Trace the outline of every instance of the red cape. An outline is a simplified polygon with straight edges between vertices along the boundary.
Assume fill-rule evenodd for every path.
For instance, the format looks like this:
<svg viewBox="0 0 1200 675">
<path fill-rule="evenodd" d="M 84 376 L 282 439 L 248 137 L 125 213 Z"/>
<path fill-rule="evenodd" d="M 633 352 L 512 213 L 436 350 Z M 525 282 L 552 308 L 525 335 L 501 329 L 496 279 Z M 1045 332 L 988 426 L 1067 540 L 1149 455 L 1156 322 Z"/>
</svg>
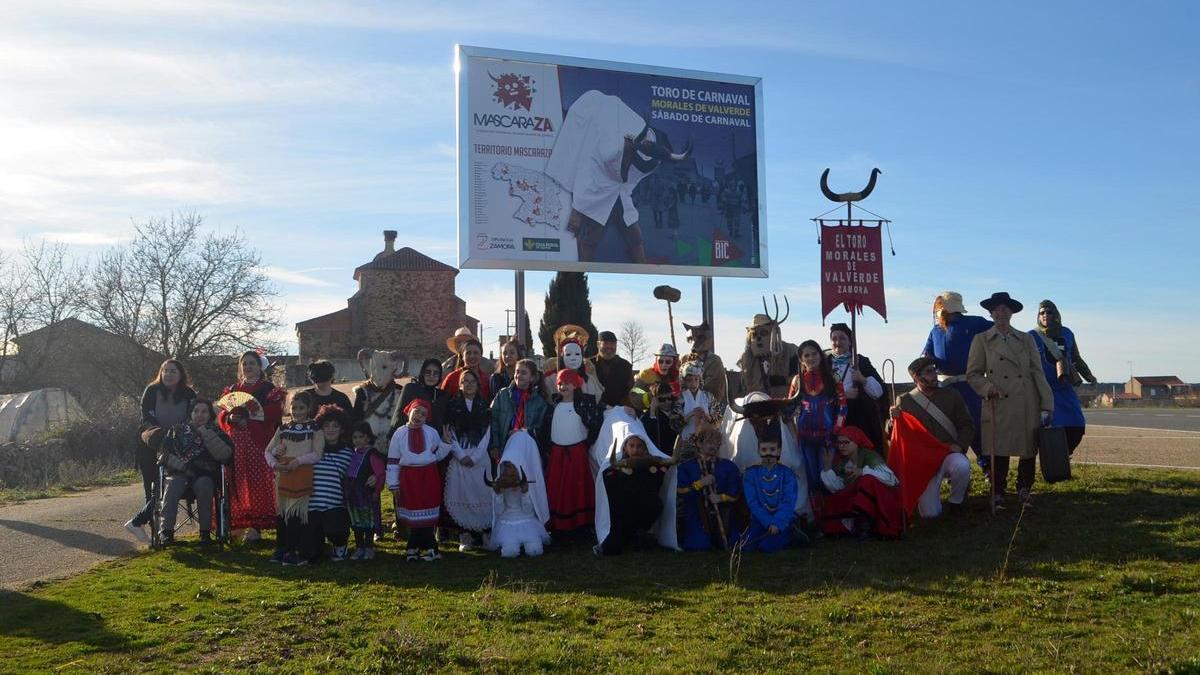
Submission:
<svg viewBox="0 0 1200 675">
<path fill-rule="evenodd" d="M 949 450 L 949 445 L 940 441 L 927 430 L 915 416 L 903 411 L 899 419 L 894 419 L 887 462 L 899 478 L 902 504 L 906 514 L 912 516 L 921 495 L 927 487 L 929 482 L 937 472 Z"/>
</svg>

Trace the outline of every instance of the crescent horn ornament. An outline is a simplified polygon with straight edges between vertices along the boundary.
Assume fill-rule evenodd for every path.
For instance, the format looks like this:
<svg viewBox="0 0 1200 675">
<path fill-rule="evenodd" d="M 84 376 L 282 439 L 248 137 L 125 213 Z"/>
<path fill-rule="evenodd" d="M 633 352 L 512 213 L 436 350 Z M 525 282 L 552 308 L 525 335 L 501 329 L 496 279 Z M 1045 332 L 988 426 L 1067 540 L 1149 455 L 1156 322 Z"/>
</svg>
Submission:
<svg viewBox="0 0 1200 675">
<path fill-rule="evenodd" d="M 876 168 L 872 169 L 868 184 L 860 192 L 833 193 L 828 186 L 828 177 L 831 169 L 827 168 L 823 171 L 820 180 L 820 184 L 821 190 L 825 197 L 831 201 L 838 202 L 849 202 L 860 201 L 868 197 L 873 190 L 876 184 L 877 176 L 882 173 L 880 169 Z"/>
</svg>

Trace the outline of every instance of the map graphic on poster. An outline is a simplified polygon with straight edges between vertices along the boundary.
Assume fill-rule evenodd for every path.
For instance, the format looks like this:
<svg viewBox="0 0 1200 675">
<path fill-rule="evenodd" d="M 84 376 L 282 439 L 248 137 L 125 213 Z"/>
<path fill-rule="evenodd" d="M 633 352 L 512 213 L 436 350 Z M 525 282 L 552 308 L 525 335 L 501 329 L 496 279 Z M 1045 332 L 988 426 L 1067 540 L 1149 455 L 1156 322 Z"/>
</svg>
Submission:
<svg viewBox="0 0 1200 675">
<path fill-rule="evenodd" d="M 762 277 L 767 276 L 764 208 L 760 79 L 459 46 L 458 53 L 459 266 L 463 268 L 518 269 Z"/>
</svg>

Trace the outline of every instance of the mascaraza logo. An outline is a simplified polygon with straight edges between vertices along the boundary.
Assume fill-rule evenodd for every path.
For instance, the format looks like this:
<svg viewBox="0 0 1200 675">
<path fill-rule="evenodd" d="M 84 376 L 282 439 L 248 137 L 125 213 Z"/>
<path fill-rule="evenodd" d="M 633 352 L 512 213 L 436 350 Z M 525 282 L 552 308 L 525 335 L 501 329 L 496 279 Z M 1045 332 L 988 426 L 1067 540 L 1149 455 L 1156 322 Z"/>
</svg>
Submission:
<svg viewBox="0 0 1200 675">
<path fill-rule="evenodd" d="M 527 111 L 531 110 L 536 81 L 529 75 L 520 75 L 513 73 L 503 74 L 498 78 L 489 72 L 489 76 L 493 81 L 493 99 L 505 108 L 516 111 L 523 109 Z"/>
<path fill-rule="evenodd" d="M 499 113 L 473 113 L 474 126 L 554 133 L 551 120 L 546 117 L 517 114 L 522 111 L 531 111 L 534 96 L 537 92 L 533 76 L 508 73 L 497 76 L 489 72 L 493 90 L 492 99 L 505 110 L 513 111 L 513 114 Z"/>
</svg>

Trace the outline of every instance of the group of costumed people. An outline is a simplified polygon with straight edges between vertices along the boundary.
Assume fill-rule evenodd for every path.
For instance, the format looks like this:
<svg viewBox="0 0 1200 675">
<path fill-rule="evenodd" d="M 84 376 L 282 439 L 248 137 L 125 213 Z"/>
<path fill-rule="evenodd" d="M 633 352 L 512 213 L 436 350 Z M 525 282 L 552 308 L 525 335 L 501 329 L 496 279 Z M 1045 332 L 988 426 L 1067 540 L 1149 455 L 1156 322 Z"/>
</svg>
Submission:
<svg viewBox="0 0 1200 675">
<path fill-rule="evenodd" d="M 333 366 L 323 360 L 308 366 L 313 387 L 291 395 L 283 422 L 285 395 L 266 378 L 266 359 L 250 351 L 239 360 L 239 378 L 213 406 L 187 389 L 182 363 L 167 361 L 143 398 L 147 446 L 156 445 L 169 477 L 164 500 L 180 495 L 172 452 L 212 458 L 184 484 L 207 496 L 220 462 L 228 465 L 232 527 L 253 540 L 264 528 L 277 530 L 276 562 L 306 565 L 328 555 L 332 560 L 373 559 L 375 539 L 407 532 L 406 560 L 439 560 L 438 543 L 457 533 L 460 551 L 482 546 L 507 557 L 540 555 L 549 543 L 587 543 L 598 556 L 653 546 L 682 550 L 774 551 L 821 536 L 898 537 L 914 515 L 930 518 L 961 511 L 972 479 L 968 447 L 992 484 L 993 508 L 1005 508 L 1010 457 L 1017 457 L 1017 496 L 1022 509 L 1031 506 L 1037 428 L 1051 424 L 1066 428 L 1071 451 L 1083 438 L 1084 420 L 1074 385 L 1094 380 L 1055 304 L 1042 301 L 1035 330 L 1020 332 L 1010 322 L 1023 305 L 1001 291 L 979 303 L 992 320 L 968 314 L 959 293 L 947 291 L 934 299 L 935 322 L 922 353 L 907 366 L 915 388 L 890 401 L 875 365 L 856 349 L 854 332 L 846 324 L 832 324 L 827 349 L 813 339 L 794 345 L 783 341 L 779 312 L 754 315 L 738 365 L 743 396 L 732 399 L 725 364 L 712 350 L 712 326 L 684 324 L 691 350 L 682 356 L 672 344 L 661 345 L 650 367 L 637 371 L 618 354 L 615 334 L 600 331 L 594 356 L 586 358 L 591 336 L 582 326 L 564 325 L 554 333 L 555 354 L 539 367 L 515 340 L 505 343 L 495 364 L 485 362 L 481 342 L 463 327 L 447 340 L 451 360 L 425 359 L 409 382 L 397 384 L 408 365 L 399 353 L 363 349 L 358 359 L 368 379 L 354 388 L 353 400 L 332 387 Z M 394 506 L 395 523 L 383 523 L 381 499 L 385 487 Z M 127 526 L 141 529 L 141 512 Z"/>
</svg>

